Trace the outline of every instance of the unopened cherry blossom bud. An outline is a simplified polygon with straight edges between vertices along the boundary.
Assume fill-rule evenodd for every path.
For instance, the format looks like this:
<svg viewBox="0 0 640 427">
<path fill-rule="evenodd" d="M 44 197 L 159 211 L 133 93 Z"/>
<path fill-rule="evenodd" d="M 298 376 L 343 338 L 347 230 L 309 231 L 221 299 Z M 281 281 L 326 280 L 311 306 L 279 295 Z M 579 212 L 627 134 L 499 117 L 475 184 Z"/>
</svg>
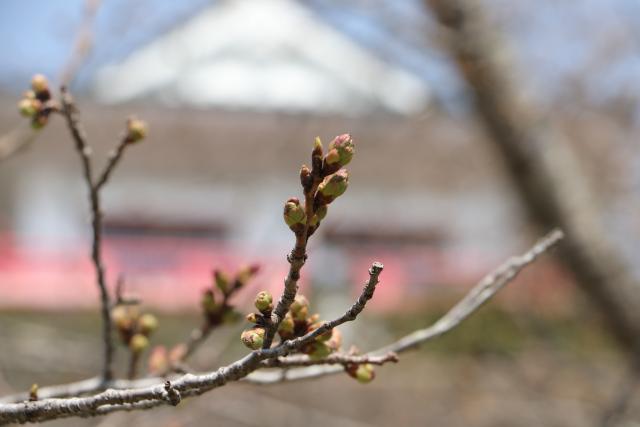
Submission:
<svg viewBox="0 0 640 427">
<path fill-rule="evenodd" d="M 355 147 L 351 135 L 347 134 L 344 134 L 337 136 L 330 142 L 329 147 L 330 152 L 334 150 L 337 152 L 338 158 L 337 162 L 342 166 L 347 165 L 351 160 L 355 152 Z"/>
<path fill-rule="evenodd" d="M 311 172 L 310 168 L 306 165 L 302 165 L 300 172 L 300 181 L 302 186 L 305 191 L 308 191 L 312 184 L 312 179 Z"/>
<path fill-rule="evenodd" d="M 368 363 L 360 364 L 351 370 L 350 375 L 362 384 L 370 383 L 375 377 L 375 370 L 373 365 Z"/>
<path fill-rule="evenodd" d="M 337 172 L 325 178 L 318 188 L 318 192 L 328 200 L 332 200 L 341 195 L 345 192 L 348 186 L 348 173 L 346 169 L 342 169 Z"/>
<path fill-rule="evenodd" d="M 255 307 L 262 313 L 270 312 L 273 308 L 273 300 L 272 296 L 269 292 L 265 291 L 260 291 L 257 295 L 254 302 Z"/>
<path fill-rule="evenodd" d="M 325 342 L 331 339 L 332 335 L 332 330 L 328 330 L 316 338 L 317 341 Z M 315 322 L 308 328 L 308 332 L 311 332 L 319 328 L 324 325 L 325 322 Z"/>
<path fill-rule="evenodd" d="M 145 350 L 149 345 L 149 339 L 145 335 L 137 333 L 133 335 L 129 343 L 129 347 L 131 351 L 135 354 L 139 354 Z"/>
<path fill-rule="evenodd" d="M 309 355 L 310 359 L 316 360 L 323 359 L 330 355 L 334 351 L 323 342 L 314 342 L 305 348 L 304 352 Z"/>
<path fill-rule="evenodd" d="M 201 305 L 204 312 L 208 314 L 213 313 L 217 311 L 217 306 L 215 302 L 215 297 L 213 292 L 211 289 L 207 289 L 203 294 L 201 301 Z"/>
<path fill-rule="evenodd" d="M 263 344 L 265 332 L 264 328 L 257 327 L 247 330 L 243 331 L 241 335 L 241 339 L 244 345 L 253 350 L 256 350 L 261 348 Z"/>
<path fill-rule="evenodd" d="M 146 137 L 147 133 L 147 126 L 145 122 L 141 120 L 133 118 L 130 118 L 127 122 L 127 134 L 126 138 L 128 143 L 134 143 L 140 141 Z"/>
<path fill-rule="evenodd" d="M 304 209 L 297 198 L 290 198 L 285 204 L 283 213 L 285 222 L 290 228 L 298 224 L 304 224 L 306 220 L 306 215 Z"/>
<path fill-rule="evenodd" d="M 282 339 L 289 339 L 293 337 L 295 328 L 294 322 L 291 313 L 287 313 L 281 322 L 278 327 L 278 333 Z"/>
<path fill-rule="evenodd" d="M 226 273 L 218 269 L 214 269 L 214 280 L 217 287 L 223 294 L 227 294 L 230 288 L 231 281 L 229 277 Z"/>
<path fill-rule="evenodd" d="M 41 74 L 37 74 L 32 77 L 31 84 L 32 89 L 35 94 L 39 99 L 41 94 L 48 94 L 49 90 L 49 86 L 47 78 Z"/>
<path fill-rule="evenodd" d="M 36 115 L 40 110 L 41 102 L 37 100 L 24 98 L 18 104 L 19 111 L 22 116 L 27 117 L 32 117 Z"/>
<path fill-rule="evenodd" d="M 146 313 L 141 316 L 138 320 L 138 328 L 141 333 L 147 336 L 157 329 L 158 325 L 158 321 L 156 317 L 152 314 Z"/>
<path fill-rule="evenodd" d="M 298 294 L 290 306 L 290 311 L 294 320 L 301 321 L 306 319 L 308 315 L 308 300 L 302 294 Z"/>
</svg>

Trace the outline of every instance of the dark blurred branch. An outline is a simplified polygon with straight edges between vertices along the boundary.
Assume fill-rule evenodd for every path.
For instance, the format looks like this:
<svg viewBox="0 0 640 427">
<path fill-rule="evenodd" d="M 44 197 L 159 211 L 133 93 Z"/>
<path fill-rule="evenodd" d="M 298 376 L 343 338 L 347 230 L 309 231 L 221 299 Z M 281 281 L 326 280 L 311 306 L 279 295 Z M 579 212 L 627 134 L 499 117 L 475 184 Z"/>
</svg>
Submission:
<svg viewBox="0 0 640 427">
<path fill-rule="evenodd" d="M 562 258 L 576 277 L 580 286 L 600 310 L 611 331 L 626 348 L 638 349 L 640 341 L 640 293 L 637 283 L 611 238 L 603 228 L 598 210 L 593 206 L 592 195 L 580 170 L 562 135 L 551 127 L 533 103 L 527 101 L 519 90 L 513 66 L 507 59 L 507 47 L 487 20 L 480 2 L 468 0 L 428 0 L 426 2 L 446 31 L 448 48 L 473 96 L 476 109 L 491 137 L 492 142 L 503 157 L 514 183 L 534 222 L 545 228 L 559 226 L 567 233 L 567 243 L 562 247 Z"/>
</svg>

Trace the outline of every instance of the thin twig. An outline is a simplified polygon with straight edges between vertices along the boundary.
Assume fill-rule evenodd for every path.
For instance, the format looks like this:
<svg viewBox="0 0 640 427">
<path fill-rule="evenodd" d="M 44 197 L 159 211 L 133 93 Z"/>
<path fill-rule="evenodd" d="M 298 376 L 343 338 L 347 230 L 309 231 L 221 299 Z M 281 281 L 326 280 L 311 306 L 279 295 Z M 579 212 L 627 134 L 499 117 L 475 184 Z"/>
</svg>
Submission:
<svg viewBox="0 0 640 427">
<path fill-rule="evenodd" d="M 79 154 L 81 159 L 85 183 L 88 189 L 91 209 L 91 220 L 93 236 L 91 255 L 95 270 L 97 283 L 100 291 L 101 311 L 103 326 L 104 357 L 102 377 L 105 381 L 109 381 L 113 376 L 112 364 L 114 347 L 111 334 L 112 326 L 110 311 L 110 299 L 106 282 L 101 250 L 102 216 L 100 205 L 99 191 L 93 183 L 91 157 L 91 150 L 86 141 L 86 136 L 82 127 L 77 109 L 72 98 L 64 86 L 61 90 L 62 100 L 62 113 L 66 119 L 70 131 L 74 139 L 76 150 Z"/>
</svg>

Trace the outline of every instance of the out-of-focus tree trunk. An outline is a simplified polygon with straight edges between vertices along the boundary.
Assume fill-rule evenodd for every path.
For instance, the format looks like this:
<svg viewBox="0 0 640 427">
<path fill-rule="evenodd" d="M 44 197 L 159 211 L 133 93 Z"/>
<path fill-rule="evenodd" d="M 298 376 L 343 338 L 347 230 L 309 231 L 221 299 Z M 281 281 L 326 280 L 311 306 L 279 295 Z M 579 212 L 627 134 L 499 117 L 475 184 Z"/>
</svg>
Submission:
<svg viewBox="0 0 640 427">
<path fill-rule="evenodd" d="M 601 223 L 601 218 L 593 204 L 587 184 L 563 136 L 545 123 L 545 117 L 532 102 L 523 97 L 512 65 L 509 61 L 505 43 L 491 26 L 483 13 L 482 6 L 477 0 L 426 0 L 427 4 L 444 28 L 447 46 L 472 94 L 477 111 L 488 131 L 492 142 L 503 156 L 514 183 L 534 222 L 545 228 L 557 226 L 565 230 L 567 237 L 560 256 L 576 277 L 581 287 L 604 316 L 613 333 L 624 346 L 635 351 L 640 349 L 640 288 Z"/>
</svg>

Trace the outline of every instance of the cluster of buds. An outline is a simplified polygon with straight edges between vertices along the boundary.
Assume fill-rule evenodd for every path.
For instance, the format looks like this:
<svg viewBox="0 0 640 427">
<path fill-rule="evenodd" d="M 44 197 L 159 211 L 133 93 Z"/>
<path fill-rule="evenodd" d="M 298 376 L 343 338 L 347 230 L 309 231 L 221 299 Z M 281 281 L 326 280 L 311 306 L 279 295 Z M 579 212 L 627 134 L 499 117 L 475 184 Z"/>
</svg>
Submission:
<svg viewBox="0 0 640 427">
<path fill-rule="evenodd" d="M 121 342 L 128 347 L 134 355 L 140 355 L 149 345 L 149 337 L 158 328 L 158 320 L 154 315 L 147 313 L 141 314 L 136 306 L 132 305 L 121 305 L 114 307 L 111 313 L 112 319 L 119 336 Z"/>
<path fill-rule="evenodd" d="M 259 272 L 259 266 L 254 264 L 242 268 L 232 277 L 223 271 L 218 269 L 213 271 L 213 283 L 211 287 L 205 289 L 201 300 L 201 304 L 207 327 L 213 327 L 225 323 L 231 323 L 237 321 L 240 317 L 229 304 L 229 298 L 237 291 L 246 286 L 249 281 Z"/>
<path fill-rule="evenodd" d="M 296 234 L 302 232 L 307 226 L 307 237 L 314 233 L 327 213 L 328 205 L 345 192 L 348 186 L 348 171 L 342 168 L 351 161 L 355 151 L 353 140 L 349 134 L 343 134 L 333 138 L 328 147 L 328 151 L 325 155 L 321 139 L 316 138 L 312 154 L 312 166 L 303 165 L 300 171 L 300 180 L 307 200 L 312 200 L 312 207 L 303 206 L 297 198 L 288 199 L 284 207 L 284 221 Z"/>
<path fill-rule="evenodd" d="M 31 119 L 31 124 L 34 129 L 41 129 L 47 124 L 50 114 L 55 108 L 48 82 L 45 76 L 38 74 L 31 79 L 31 89 L 25 92 L 23 97 L 18 104 L 20 114 Z"/>
<path fill-rule="evenodd" d="M 242 332 L 241 339 L 244 345 L 253 350 L 256 350 L 261 348 L 263 344 L 266 328 L 270 321 L 271 314 L 273 309 L 273 296 L 267 291 L 261 291 L 255 296 L 254 305 L 258 312 L 259 313 L 250 313 L 246 316 L 246 320 L 251 323 L 253 323 L 253 327 Z"/>
</svg>

